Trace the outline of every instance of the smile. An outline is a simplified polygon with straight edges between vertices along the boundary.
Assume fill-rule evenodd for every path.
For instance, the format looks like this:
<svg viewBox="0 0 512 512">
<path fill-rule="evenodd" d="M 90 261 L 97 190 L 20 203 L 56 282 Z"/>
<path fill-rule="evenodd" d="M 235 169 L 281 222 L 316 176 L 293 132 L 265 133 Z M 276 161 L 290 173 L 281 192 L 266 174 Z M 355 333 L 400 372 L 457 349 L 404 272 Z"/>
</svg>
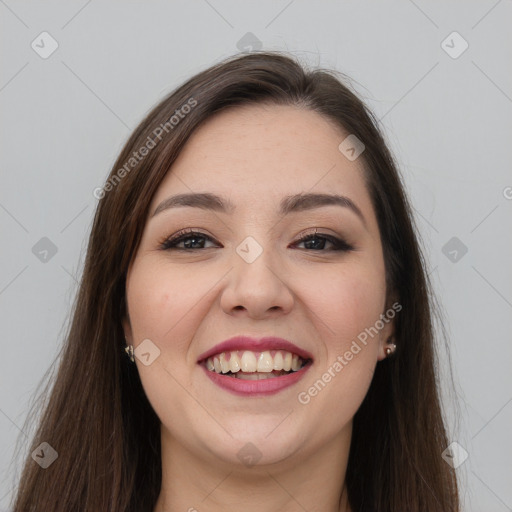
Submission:
<svg viewBox="0 0 512 512">
<path fill-rule="evenodd" d="M 296 354 L 283 350 L 270 350 L 259 352 L 244 350 L 223 352 L 207 358 L 201 364 L 208 376 L 214 383 L 227 390 L 239 395 L 263 395 L 275 393 L 295 383 L 302 378 L 312 363 L 311 359 L 304 360 Z"/>
<path fill-rule="evenodd" d="M 278 350 L 258 352 L 246 350 L 244 351 L 234 351 L 224 352 L 206 359 L 205 363 L 208 370 L 234 377 L 256 380 L 264 378 L 269 378 L 297 371 L 306 363 L 296 354 L 286 351 Z"/>
</svg>

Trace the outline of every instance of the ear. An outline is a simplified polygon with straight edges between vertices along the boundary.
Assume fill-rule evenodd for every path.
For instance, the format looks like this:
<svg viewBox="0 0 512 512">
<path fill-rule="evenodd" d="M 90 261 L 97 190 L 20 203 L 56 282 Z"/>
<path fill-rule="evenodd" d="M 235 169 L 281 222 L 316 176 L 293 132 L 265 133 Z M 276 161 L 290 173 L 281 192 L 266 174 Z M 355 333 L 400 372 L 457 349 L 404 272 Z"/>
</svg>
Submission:
<svg viewBox="0 0 512 512">
<path fill-rule="evenodd" d="M 129 276 L 131 269 L 131 264 L 125 278 L 125 291 L 120 304 L 120 314 L 122 326 L 124 333 L 125 341 L 127 345 L 133 345 L 133 336 L 130 318 L 129 315 L 127 296 L 127 285 Z"/>
<path fill-rule="evenodd" d="M 121 316 L 122 320 L 121 320 L 123 331 L 124 331 L 125 341 L 127 345 L 133 345 L 133 336 L 130 318 L 129 315 L 128 307 L 126 299 L 126 295 L 123 299 L 121 307 Z"/>
<path fill-rule="evenodd" d="M 379 333 L 378 362 L 388 357 L 385 350 L 389 347 L 393 349 L 393 344 L 396 344 L 395 335 L 395 318 L 399 311 L 401 311 L 402 307 L 396 297 L 392 297 L 390 301 L 387 302 L 387 306 L 381 315 L 380 320 L 383 325 Z M 379 326 L 381 325 L 379 321 Z"/>
<path fill-rule="evenodd" d="M 124 334 L 126 340 L 126 344 L 129 345 L 133 345 L 133 335 L 131 325 L 128 314 L 126 314 L 126 316 L 122 319 L 122 323 Z"/>
</svg>

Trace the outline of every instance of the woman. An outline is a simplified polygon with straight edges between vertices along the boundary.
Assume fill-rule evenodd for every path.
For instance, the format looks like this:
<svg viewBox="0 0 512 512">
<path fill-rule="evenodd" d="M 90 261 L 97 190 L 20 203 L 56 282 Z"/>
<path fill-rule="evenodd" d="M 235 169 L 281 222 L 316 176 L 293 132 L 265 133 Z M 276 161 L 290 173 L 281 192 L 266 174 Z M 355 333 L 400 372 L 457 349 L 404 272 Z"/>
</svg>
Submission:
<svg viewBox="0 0 512 512">
<path fill-rule="evenodd" d="M 83 275 L 58 374 L 35 439 L 20 480 L 14 511 L 213 511 L 234 509 L 275 511 L 459 511 L 456 475 L 440 455 L 449 444 L 438 396 L 430 287 L 413 226 L 411 212 L 395 165 L 371 113 L 333 71 L 308 71 L 285 54 L 260 52 L 230 58 L 196 75 L 156 106 L 138 126 L 120 154 L 104 187 L 94 192 L 100 200 L 91 233 Z M 45 470 L 35 459 L 47 457 L 51 447 L 57 456 Z"/>
</svg>

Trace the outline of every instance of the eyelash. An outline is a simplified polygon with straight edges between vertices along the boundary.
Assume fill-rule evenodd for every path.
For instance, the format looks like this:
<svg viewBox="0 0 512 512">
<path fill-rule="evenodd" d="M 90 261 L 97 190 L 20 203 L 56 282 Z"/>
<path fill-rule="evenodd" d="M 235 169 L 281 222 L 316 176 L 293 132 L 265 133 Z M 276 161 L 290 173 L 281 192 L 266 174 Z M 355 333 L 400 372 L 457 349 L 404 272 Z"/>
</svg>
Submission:
<svg viewBox="0 0 512 512">
<path fill-rule="evenodd" d="M 213 241 L 212 238 L 205 234 L 188 228 L 179 231 L 175 235 L 165 238 L 159 242 L 159 249 L 164 250 L 174 250 L 186 252 L 191 252 L 199 250 L 204 250 L 209 248 L 201 248 L 197 249 L 187 248 L 177 248 L 176 245 L 187 239 L 193 238 L 198 236 Z M 310 232 L 301 236 L 295 243 L 300 243 L 313 240 L 325 240 L 333 244 L 334 248 L 329 251 L 321 250 L 317 251 L 313 249 L 308 249 L 314 252 L 322 252 L 339 251 L 346 252 L 354 250 L 352 246 L 343 240 L 336 237 L 320 233 L 316 232 Z"/>
</svg>

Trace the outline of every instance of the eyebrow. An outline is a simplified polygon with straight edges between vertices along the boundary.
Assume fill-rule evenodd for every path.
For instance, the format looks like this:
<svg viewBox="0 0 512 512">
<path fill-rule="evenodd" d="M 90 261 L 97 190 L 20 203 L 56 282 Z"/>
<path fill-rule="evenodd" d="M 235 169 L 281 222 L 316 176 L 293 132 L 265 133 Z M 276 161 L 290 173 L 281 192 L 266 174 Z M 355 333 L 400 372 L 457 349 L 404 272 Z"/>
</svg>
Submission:
<svg viewBox="0 0 512 512">
<path fill-rule="evenodd" d="M 305 193 L 287 196 L 281 200 L 279 214 L 284 216 L 290 213 L 306 211 L 325 206 L 335 205 L 352 210 L 362 221 L 366 227 L 366 221 L 361 211 L 351 199 L 343 195 L 319 193 Z M 159 204 L 152 215 L 152 218 L 161 212 L 169 209 L 181 207 L 191 207 L 223 213 L 233 214 L 236 209 L 235 205 L 230 201 L 212 193 L 185 193 L 168 197 Z"/>
</svg>

